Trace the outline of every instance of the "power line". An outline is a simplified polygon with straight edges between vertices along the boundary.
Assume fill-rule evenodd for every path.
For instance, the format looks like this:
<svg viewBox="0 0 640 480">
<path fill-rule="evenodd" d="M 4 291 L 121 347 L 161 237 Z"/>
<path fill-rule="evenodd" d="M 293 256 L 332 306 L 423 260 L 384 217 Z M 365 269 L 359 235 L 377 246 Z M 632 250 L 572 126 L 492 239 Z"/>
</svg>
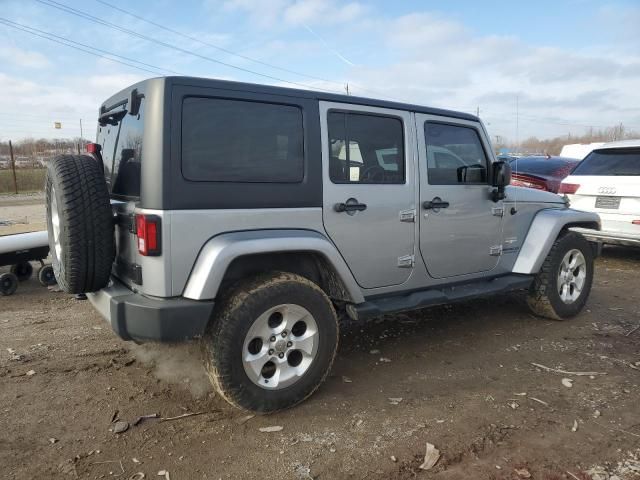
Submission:
<svg viewBox="0 0 640 480">
<path fill-rule="evenodd" d="M 251 74 L 277 81 L 298 86 L 307 89 L 311 88 L 308 85 L 301 83 L 288 80 L 242 67 L 218 60 L 208 56 L 197 53 L 139 33 L 129 29 L 124 28 L 100 18 L 73 8 L 52 0 L 36 0 L 37 2 L 107 27 L 127 34 L 159 45 L 164 47 L 214 63 Z M 316 90 L 320 90 L 331 93 L 336 93 L 335 90 L 316 88 Z"/>
<path fill-rule="evenodd" d="M 21 28 L 18 23 L 14 25 L 11 23 L 16 23 L 0 17 L 0 23 L 10 27 L 48 40 L 83 52 L 108 60 L 143 71 L 156 75 L 159 73 L 154 71 L 135 65 L 112 58 L 106 56 L 77 46 L 72 40 L 67 43 L 63 41 L 29 30 L 32 27 Z M 117 55 L 109 53 L 111 55 Z"/>
<path fill-rule="evenodd" d="M 169 27 L 148 19 L 142 16 L 114 5 L 103 0 L 96 0 L 97 2 L 115 10 L 154 26 L 163 30 L 179 36 L 223 52 L 230 55 L 271 68 L 277 70 L 307 78 L 324 82 L 331 83 L 342 86 L 342 83 L 290 69 L 282 67 L 244 55 L 205 41 L 191 35 L 186 34 Z"/>
<path fill-rule="evenodd" d="M 157 70 L 180 75 L 184 75 L 182 73 L 169 69 L 159 67 L 131 58 L 110 52 L 104 50 L 93 46 L 84 44 L 80 42 L 64 37 L 29 26 L 25 25 L 6 19 L 2 19 L 3 21 L 13 25 L 28 29 L 60 40 L 66 42 L 81 46 L 95 51 L 104 54 L 112 56 L 147 67 Z"/>
<path fill-rule="evenodd" d="M 40 3 L 107 27 L 185 54 L 258 76 L 308 89 L 312 88 L 309 85 L 280 78 L 272 75 L 266 74 L 218 60 L 214 58 L 196 53 L 157 39 L 120 26 L 103 19 L 53 0 L 35 0 Z M 170 32 L 226 52 L 264 65 L 272 68 L 324 82 L 340 86 L 340 90 L 313 87 L 313 89 L 330 93 L 341 93 L 344 83 L 315 76 L 277 66 L 248 57 L 209 43 L 166 26 L 146 19 L 129 11 L 117 7 L 100 0 L 96 0 L 103 4 Z M 394 101 L 406 103 L 411 103 L 410 100 L 394 97 L 374 89 L 364 87 L 356 83 L 349 82 L 363 92 L 368 93 Z"/>
</svg>

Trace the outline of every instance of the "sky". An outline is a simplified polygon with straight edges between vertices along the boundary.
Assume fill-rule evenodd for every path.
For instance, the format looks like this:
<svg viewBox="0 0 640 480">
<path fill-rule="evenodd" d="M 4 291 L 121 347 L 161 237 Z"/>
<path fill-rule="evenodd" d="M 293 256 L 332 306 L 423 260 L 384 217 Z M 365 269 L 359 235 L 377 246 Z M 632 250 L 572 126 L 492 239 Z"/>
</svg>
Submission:
<svg viewBox="0 0 640 480">
<path fill-rule="evenodd" d="M 246 0 L 83 0 L 0 0 L 0 139 L 80 137 L 80 120 L 84 139 L 94 139 L 98 106 L 113 93 L 144 78 L 180 74 L 333 91 L 351 94 L 479 113 L 494 141 L 497 135 L 513 143 L 531 136 L 546 138 L 562 135 L 581 135 L 589 130 L 624 124 L 628 130 L 640 131 L 640 0 L 612 2 L 584 0 L 521 2 L 434 1 Z M 54 130 L 54 122 L 61 122 L 62 129 Z"/>
</svg>

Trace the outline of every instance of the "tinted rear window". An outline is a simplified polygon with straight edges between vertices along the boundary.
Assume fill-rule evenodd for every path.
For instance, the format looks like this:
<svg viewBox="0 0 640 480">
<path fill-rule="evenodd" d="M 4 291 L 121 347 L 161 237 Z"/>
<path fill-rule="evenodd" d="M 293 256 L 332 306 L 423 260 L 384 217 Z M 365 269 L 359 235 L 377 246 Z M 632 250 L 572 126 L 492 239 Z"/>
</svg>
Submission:
<svg viewBox="0 0 640 480">
<path fill-rule="evenodd" d="M 600 150 L 594 151 L 587 156 L 572 173 L 572 175 L 633 176 L 640 176 L 640 149 L 635 148 L 633 149 L 620 149 Z"/>
<path fill-rule="evenodd" d="M 244 101 L 190 97 L 184 100 L 182 110 L 182 173 L 187 180 L 196 181 L 286 183 L 302 182 L 304 174 L 303 125 L 302 111 L 295 106 Z"/>
<path fill-rule="evenodd" d="M 109 124 L 98 127 L 97 143 L 101 145 L 101 152 L 104 164 L 105 178 L 109 191 L 115 196 L 130 198 L 138 198 L 140 193 L 141 158 L 142 152 L 143 126 L 144 98 L 142 101 L 138 115 L 134 116 L 128 114 L 123 107 L 121 114 L 114 117 L 118 119 L 116 125 Z"/>
<path fill-rule="evenodd" d="M 578 162 L 577 160 L 567 159 L 558 159 L 542 157 L 531 157 L 527 158 L 522 158 L 512 161 L 511 164 L 512 170 L 527 173 L 542 175 L 558 175 L 562 173 L 568 174 L 569 172 Z"/>
</svg>

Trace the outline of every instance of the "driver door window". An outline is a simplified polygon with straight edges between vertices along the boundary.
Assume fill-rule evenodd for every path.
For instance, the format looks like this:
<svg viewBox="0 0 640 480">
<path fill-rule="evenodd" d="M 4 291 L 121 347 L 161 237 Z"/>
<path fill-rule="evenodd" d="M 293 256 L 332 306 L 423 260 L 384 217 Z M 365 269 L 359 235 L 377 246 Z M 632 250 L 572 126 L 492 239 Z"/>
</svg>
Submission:
<svg viewBox="0 0 640 480">
<path fill-rule="evenodd" d="M 487 159 L 478 133 L 474 128 L 456 125 L 426 122 L 425 129 L 428 184 L 434 185 L 481 184 L 487 184 Z"/>
<path fill-rule="evenodd" d="M 347 183 L 370 184 L 405 184 L 404 138 L 402 121 L 397 118 L 374 115 L 340 112 L 329 112 L 328 117 L 329 147 L 329 170 L 331 182 L 338 184 Z"/>
</svg>

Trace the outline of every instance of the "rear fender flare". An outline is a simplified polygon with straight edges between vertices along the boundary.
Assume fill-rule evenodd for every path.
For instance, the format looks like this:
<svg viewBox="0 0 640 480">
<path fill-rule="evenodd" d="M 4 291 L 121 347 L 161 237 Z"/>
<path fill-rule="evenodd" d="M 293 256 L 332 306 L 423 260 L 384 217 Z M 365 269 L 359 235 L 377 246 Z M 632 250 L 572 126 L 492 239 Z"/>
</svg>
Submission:
<svg viewBox="0 0 640 480">
<path fill-rule="evenodd" d="M 353 303 L 361 303 L 365 301 L 363 295 L 346 263 L 334 245 L 324 236 L 318 232 L 306 230 L 258 230 L 227 233 L 212 238 L 206 242 L 199 254 L 190 275 L 183 293 L 184 298 L 199 300 L 210 300 L 215 298 L 229 266 L 235 259 L 247 255 L 288 252 L 312 252 L 323 256 L 332 265 L 343 284 Z"/>
</svg>

